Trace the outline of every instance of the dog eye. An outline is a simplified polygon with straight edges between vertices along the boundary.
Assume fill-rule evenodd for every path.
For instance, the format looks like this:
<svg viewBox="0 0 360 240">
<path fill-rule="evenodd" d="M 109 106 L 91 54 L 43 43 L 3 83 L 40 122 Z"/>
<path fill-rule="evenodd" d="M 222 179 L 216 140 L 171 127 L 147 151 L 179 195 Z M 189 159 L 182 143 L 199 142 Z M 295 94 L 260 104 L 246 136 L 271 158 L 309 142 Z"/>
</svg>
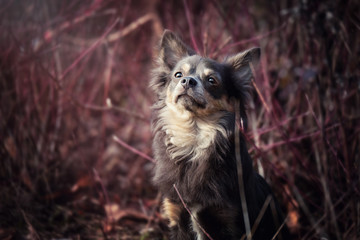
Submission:
<svg viewBox="0 0 360 240">
<path fill-rule="evenodd" d="M 179 78 L 183 76 L 181 72 L 176 72 L 174 76 L 177 78 Z"/>
<path fill-rule="evenodd" d="M 215 79 L 216 78 L 210 77 L 206 80 L 212 85 L 216 85 L 217 83 Z"/>
</svg>

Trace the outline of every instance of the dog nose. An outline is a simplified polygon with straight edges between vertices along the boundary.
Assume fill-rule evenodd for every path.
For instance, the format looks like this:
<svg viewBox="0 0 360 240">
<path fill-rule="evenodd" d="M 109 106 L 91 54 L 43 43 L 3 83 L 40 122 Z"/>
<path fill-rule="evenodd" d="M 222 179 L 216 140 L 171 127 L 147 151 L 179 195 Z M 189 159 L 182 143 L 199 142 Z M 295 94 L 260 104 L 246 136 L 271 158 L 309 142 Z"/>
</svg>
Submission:
<svg viewBox="0 0 360 240">
<path fill-rule="evenodd" d="M 197 81 L 194 78 L 190 77 L 186 77 L 182 79 L 181 80 L 181 85 L 186 89 L 195 87 L 197 85 Z"/>
</svg>

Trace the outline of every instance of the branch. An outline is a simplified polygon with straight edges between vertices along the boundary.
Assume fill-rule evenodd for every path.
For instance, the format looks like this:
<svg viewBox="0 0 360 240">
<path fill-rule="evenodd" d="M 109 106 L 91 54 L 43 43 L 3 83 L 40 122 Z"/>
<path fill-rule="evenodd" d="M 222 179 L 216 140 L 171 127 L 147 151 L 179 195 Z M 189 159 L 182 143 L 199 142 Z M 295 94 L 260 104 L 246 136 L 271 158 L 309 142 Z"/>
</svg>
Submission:
<svg viewBox="0 0 360 240">
<path fill-rule="evenodd" d="M 184 207 L 190 215 L 195 221 L 198 226 L 202 231 L 210 240 L 214 240 L 205 230 L 200 224 L 197 219 L 191 212 L 188 208 L 182 197 L 175 184 L 173 184 L 173 186 L 182 203 Z"/>
<path fill-rule="evenodd" d="M 91 52 L 102 42 L 115 26 L 119 21 L 119 18 L 117 18 L 108 28 L 101 37 L 94 42 L 90 47 L 80 54 L 76 60 L 64 71 L 60 77 L 60 79 L 63 79 L 78 63 L 86 56 Z"/>
<path fill-rule="evenodd" d="M 235 139 L 235 151 L 237 167 L 238 179 L 240 196 L 244 222 L 245 226 L 247 239 L 250 240 L 252 235 L 251 232 L 249 216 L 247 205 L 243 178 L 243 172 L 241 154 L 240 134 L 240 130 L 241 128 L 242 130 L 242 122 L 240 114 L 240 105 L 239 101 L 236 101 L 235 106 L 235 135 L 234 133 Z M 240 128 L 239 128 L 238 122 L 240 124 Z"/>
<path fill-rule="evenodd" d="M 186 17 L 189 27 L 191 40 L 195 51 L 199 53 L 199 49 L 195 38 L 194 36 L 194 32 L 193 25 L 191 19 L 189 8 L 187 4 L 187 1 L 185 0 L 183 0 L 183 2 L 185 10 Z"/>
<path fill-rule="evenodd" d="M 118 136 L 113 135 L 113 140 L 115 141 L 124 147 L 136 154 L 154 163 L 157 162 L 154 159 L 142 152 L 134 148 L 123 141 L 117 137 Z"/>
</svg>

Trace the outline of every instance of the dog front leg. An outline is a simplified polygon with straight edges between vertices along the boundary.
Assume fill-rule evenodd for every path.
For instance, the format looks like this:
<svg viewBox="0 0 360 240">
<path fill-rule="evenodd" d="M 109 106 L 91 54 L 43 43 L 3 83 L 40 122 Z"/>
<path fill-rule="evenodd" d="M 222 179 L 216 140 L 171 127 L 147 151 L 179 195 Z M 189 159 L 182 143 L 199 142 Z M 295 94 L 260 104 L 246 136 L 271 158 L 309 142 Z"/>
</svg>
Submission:
<svg viewBox="0 0 360 240">
<path fill-rule="evenodd" d="M 192 231 L 191 226 L 191 220 L 190 216 L 186 210 L 181 203 L 175 203 L 170 200 L 166 197 L 163 202 L 163 206 L 162 207 L 164 216 L 169 220 L 170 235 L 170 239 L 173 240 L 194 240 L 195 238 L 195 233 Z"/>
</svg>

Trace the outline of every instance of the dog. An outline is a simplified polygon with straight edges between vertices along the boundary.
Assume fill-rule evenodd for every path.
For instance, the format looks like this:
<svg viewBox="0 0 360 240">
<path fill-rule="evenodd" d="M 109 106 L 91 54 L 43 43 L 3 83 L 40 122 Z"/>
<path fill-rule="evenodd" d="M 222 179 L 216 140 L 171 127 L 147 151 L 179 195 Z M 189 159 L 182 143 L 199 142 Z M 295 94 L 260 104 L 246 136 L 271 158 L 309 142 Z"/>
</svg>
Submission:
<svg viewBox="0 0 360 240">
<path fill-rule="evenodd" d="M 237 105 L 242 120 L 246 126 L 246 116 L 245 109 L 247 100 L 250 96 L 252 75 L 251 64 L 256 63 L 260 56 L 260 48 L 252 48 L 231 56 L 220 62 L 199 55 L 170 30 L 165 30 L 159 45 L 159 54 L 150 84 L 157 97 L 152 109 L 153 152 L 156 162 L 153 181 L 165 198 L 162 206 L 164 215 L 169 220 L 170 239 L 186 240 L 223 239 L 239 239 L 244 236 L 262 240 L 271 239 L 279 232 L 276 239 L 289 239 L 286 227 L 280 228 L 283 219 L 277 203 L 270 188 L 263 178 L 253 170 L 252 161 L 247 150 L 244 136 L 240 134 L 240 149 L 242 182 L 238 177 L 236 150 L 235 115 Z M 245 196 L 245 201 L 241 201 L 241 187 Z M 264 205 L 268 197 L 272 204 Z M 246 222 L 252 229 L 246 231 Z M 261 211 L 264 206 L 265 211 Z"/>
</svg>

